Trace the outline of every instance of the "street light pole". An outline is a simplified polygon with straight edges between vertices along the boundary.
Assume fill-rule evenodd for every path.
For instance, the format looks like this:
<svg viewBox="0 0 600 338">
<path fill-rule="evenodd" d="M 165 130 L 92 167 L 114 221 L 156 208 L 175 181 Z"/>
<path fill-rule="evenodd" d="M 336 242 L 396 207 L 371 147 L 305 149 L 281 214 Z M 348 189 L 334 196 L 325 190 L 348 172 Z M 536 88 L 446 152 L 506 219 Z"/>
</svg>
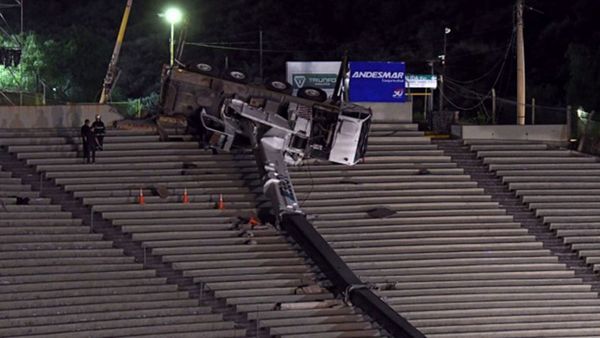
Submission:
<svg viewBox="0 0 600 338">
<path fill-rule="evenodd" d="M 172 67 L 174 64 L 174 22 L 171 22 L 170 39 L 170 66 Z"/>
<path fill-rule="evenodd" d="M 169 65 L 172 67 L 174 64 L 174 51 L 175 53 L 174 46 L 175 42 L 174 41 L 174 36 L 175 24 L 179 23 L 182 19 L 183 15 L 179 9 L 175 8 L 170 8 L 165 11 L 165 13 L 161 15 L 164 16 L 167 22 L 170 23 L 170 39 L 169 43 L 170 55 L 170 61 Z"/>
</svg>

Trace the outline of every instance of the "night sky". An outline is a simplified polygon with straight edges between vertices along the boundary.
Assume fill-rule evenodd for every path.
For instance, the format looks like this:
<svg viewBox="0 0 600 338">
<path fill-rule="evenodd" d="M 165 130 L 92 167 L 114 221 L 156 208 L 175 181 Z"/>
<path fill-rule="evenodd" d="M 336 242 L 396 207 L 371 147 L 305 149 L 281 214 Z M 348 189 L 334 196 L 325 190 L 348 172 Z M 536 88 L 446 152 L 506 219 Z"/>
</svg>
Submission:
<svg viewBox="0 0 600 338">
<path fill-rule="evenodd" d="M 286 60 L 339 60 L 346 51 L 351 60 L 378 60 L 405 61 L 409 73 L 430 72 L 427 62 L 442 54 L 444 27 L 453 29 L 447 37 L 447 78 L 455 83 L 449 92 L 458 106 L 473 104 L 466 90 L 484 94 L 494 86 L 501 98 L 515 99 L 515 65 L 513 33 L 513 17 L 514 1 L 431 0 L 422 1 L 381 0 L 377 1 L 355 0 L 288 1 L 284 0 L 228 0 L 181 1 L 135 0 L 119 66 L 123 71 L 116 94 L 124 98 L 144 96 L 158 90 L 160 65 L 168 61 L 168 25 L 157 16 L 169 5 L 176 5 L 184 11 L 187 19 L 187 41 L 206 43 L 212 47 L 186 46 L 183 59 L 206 61 L 223 68 L 226 57 L 230 66 L 244 70 L 254 77 L 258 75 L 258 32 L 263 31 L 265 54 L 265 75 L 284 77 Z M 600 0 L 528 0 L 525 15 L 525 38 L 528 97 L 534 96 L 540 104 L 551 106 L 578 104 L 599 108 L 598 99 L 585 98 L 598 89 L 600 79 L 600 30 L 597 20 L 600 9 Z M 111 52 L 126 1 L 66 0 L 25 0 L 25 30 L 34 32 L 43 40 L 51 39 L 64 44 L 75 41 L 77 58 L 72 67 L 61 65 L 61 72 L 87 72 L 76 84 L 90 89 L 79 94 L 92 101 L 96 94 L 92 89 L 101 84 Z M 13 29 L 18 29 L 18 20 L 12 12 L 4 11 Z"/>
</svg>

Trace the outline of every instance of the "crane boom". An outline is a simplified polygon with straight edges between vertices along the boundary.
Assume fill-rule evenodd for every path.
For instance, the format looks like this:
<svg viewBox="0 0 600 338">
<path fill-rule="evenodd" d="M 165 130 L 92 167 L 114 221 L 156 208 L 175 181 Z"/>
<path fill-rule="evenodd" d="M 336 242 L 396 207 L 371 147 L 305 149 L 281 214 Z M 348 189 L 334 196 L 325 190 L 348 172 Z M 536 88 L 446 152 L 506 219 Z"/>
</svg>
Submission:
<svg viewBox="0 0 600 338">
<path fill-rule="evenodd" d="M 126 6 L 121 23 L 117 38 L 105 78 L 104 79 L 102 90 L 99 103 L 103 104 L 107 102 L 110 98 L 113 86 L 118 74 L 117 64 L 120 51 L 124 37 L 131 8 L 133 0 L 128 0 Z"/>
</svg>

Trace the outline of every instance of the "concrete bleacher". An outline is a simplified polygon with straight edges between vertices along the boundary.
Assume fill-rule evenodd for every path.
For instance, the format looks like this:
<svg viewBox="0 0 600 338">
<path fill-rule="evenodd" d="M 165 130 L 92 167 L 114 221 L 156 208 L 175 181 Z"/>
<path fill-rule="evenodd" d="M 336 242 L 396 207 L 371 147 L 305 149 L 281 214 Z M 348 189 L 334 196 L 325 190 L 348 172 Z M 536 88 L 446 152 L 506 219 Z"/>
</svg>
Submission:
<svg viewBox="0 0 600 338">
<path fill-rule="evenodd" d="M 304 258 L 282 233 L 268 225 L 252 230 L 238 221 L 256 212 L 255 192 L 246 187 L 247 180 L 257 183 L 256 164 L 250 155 L 215 154 L 199 148 L 198 144 L 187 138 L 179 142 L 160 142 L 158 136 L 148 132 L 109 130 L 106 135 L 104 150 L 96 152 L 96 164 L 84 164 L 81 155 L 81 147 L 75 131 L 47 132 L 3 135 L 0 131 L 0 144 L 5 145 L 8 151 L 74 196 L 142 246 L 147 254 L 158 257 L 188 277 L 203 289 L 212 291 L 214 296 L 275 336 L 288 338 L 310 335 L 314 337 L 367 337 L 383 335 L 366 317 L 334 296 L 322 285 L 317 271 L 305 262 Z M 214 208 L 222 195 L 225 207 L 222 211 Z M 190 203 L 182 203 L 184 189 L 188 192 Z M 140 188 L 144 195 L 145 204 L 138 204 Z M 199 326 L 197 332 L 205 332 Z"/>
<path fill-rule="evenodd" d="M 24 184 L 10 172 L 1 170 L 0 178 L 0 337 L 106 337 L 155 335 L 172 337 L 178 335 L 200 337 L 245 337 L 246 332 L 216 313 L 208 306 L 201 305 L 185 292 L 179 291 L 177 285 L 167 283 L 166 278 L 158 277 L 155 270 L 145 269 L 131 257 L 124 255 L 122 250 L 114 248 L 111 241 L 104 240 L 100 234 L 91 233 L 90 228 L 47 198 L 39 198 L 40 194 Z M 17 204 L 17 198 L 29 198 L 28 204 Z"/>
<path fill-rule="evenodd" d="M 573 151 L 549 146 L 545 144 L 534 144 L 527 142 L 513 142 L 506 144 L 483 140 L 467 141 L 471 148 L 506 185 L 539 217 L 561 238 L 589 264 L 593 265 L 595 271 L 600 270 L 600 243 L 599 239 L 600 229 L 600 162 L 598 158 Z M 535 147 L 535 152 L 522 150 Z"/>
<path fill-rule="evenodd" d="M 600 301 L 597 294 L 552 254 L 481 188 L 423 135 L 419 136 L 415 124 L 374 123 L 365 162 L 352 167 L 347 167 L 309 160 L 303 167 L 292 169 L 292 180 L 304 211 L 308 214 L 316 228 L 362 280 L 377 285 L 381 296 L 405 318 L 428 337 L 585 337 L 600 336 Z M 390 209 L 395 213 L 387 218 L 370 217 L 369 212 L 382 207 Z M 529 156 L 532 163 L 545 158 Z M 586 159 L 578 164 L 591 163 Z"/>
</svg>

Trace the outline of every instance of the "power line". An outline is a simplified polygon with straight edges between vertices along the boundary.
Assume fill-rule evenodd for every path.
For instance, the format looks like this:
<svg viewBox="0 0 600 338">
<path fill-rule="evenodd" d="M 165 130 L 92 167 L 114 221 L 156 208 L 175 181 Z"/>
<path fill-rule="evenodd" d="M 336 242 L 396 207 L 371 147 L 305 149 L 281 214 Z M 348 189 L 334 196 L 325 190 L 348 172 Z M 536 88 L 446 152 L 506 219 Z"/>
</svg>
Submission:
<svg viewBox="0 0 600 338">
<path fill-rule="evenodd" d="M 215 49 L 230 50 L 236 51 L 259 52 L 261 51 L 261 49 L 257 48 L 229 47 L 231 46 L 214 45 L 205 43 L 195 42 L 184 42 L 185 45 Z M 275 49 L 263 49 L 262 48 L 262 52 L 271 53 L 315 53 L 334 52 L 338 50 L 297 50 Z"/>
</svg>

